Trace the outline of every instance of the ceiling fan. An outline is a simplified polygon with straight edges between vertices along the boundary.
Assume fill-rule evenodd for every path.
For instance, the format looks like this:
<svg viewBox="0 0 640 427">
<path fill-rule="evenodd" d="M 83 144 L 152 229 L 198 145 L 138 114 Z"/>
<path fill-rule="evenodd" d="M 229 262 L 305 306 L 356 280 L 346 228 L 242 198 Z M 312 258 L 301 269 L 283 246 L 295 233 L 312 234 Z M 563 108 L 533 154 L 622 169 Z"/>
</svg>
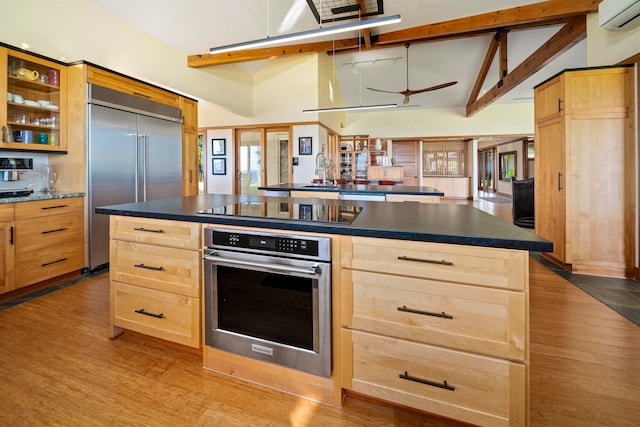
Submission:
<svg viewBox="0 0 640 427">
<path fill-rule="evenodd" d="M 387 93 L 391 93 L 404 95 L 403 106 L 409 103 L 410 96 L 416 94 L 440 89 L 448 87 L 457 84 L 457 81 L 448 82 L 430 87 L 416 90 L 409 90 L 409 61 L 408 52 L 410 43 L 406 43 L 405 45 L 407 52 L 406 69 L 407 79 L 407 89 L 399 92 L 395 91 L 390 91 L 378 89 L 367 87 L 367 89 L 374 91 Z"/>
</svg>

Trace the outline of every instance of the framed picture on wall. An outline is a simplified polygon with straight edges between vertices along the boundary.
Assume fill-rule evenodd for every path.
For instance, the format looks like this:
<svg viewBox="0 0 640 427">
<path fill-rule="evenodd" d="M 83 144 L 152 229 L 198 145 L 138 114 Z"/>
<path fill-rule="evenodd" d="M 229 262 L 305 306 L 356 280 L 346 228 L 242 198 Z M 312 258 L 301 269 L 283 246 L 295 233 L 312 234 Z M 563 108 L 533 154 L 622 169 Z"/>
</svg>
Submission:
<svg viewBox="0 0 640 427">
<path fill-rule="evenodd" d="M 221 156 L 226 154 L 226 140 L 225 138 L 221 138 L 219 139 L 212 139 L 212 145 L 211 152 L 213 156 Z"/>
<path fill-rule="evenodd" d="M 302 155 L 312 155 L 312 137 L 299 137 L 299 154 Z"/>
<path fill-rule="evenodd" d="M 212 175 L 226 175 L 226 158 L 212 158 Z"/>
</svg>

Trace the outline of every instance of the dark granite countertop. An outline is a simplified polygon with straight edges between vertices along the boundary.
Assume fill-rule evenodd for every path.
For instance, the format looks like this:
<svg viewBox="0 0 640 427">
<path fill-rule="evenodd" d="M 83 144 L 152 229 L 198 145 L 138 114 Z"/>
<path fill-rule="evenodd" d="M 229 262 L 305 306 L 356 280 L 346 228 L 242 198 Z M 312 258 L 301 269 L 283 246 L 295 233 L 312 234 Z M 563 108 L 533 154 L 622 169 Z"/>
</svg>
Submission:
<svg viewBox="0 0 640 427">
<path fill-rule="evenodd" d="M 406 186 L 402 185 L 352 184 L 352 183 L 332 185 L 293 183 L 279 184 L 259 187 L 258 190 L 277 191 L 308 191 L 331 192 L 337 192 L 347 194 L 369 194 L 373 195 L 392 194 L 404 194 L 434 196 L 444 196 L 443 192 L 431 186 Z"/>
<path fill-rule="evenodd" d="M 0 198 L 0 204 L 14 203 L 34 201 L 41 200 L 60 199 L 64 198 L 81 197 L 86 194 L 82 192 L 59 192 L 51 193 L 35 192 L 30 195 L 19 197 L 10 197 Z"/>
<path fill-rule="evenodd" d="M 361 206 L 362 210 L 350 224 L 346 223 L 313 222 L 301 220 L 247 217 L 243 216 L 197 214 L 201 210 L 210 209 L 244 201 L 290 203 L 310 199 L 296 199 L 281 197 L 272 197 L 208 194 L 135 203 L 98 207 L 96 213 L 214 224 L 219 224 L 287 230 L 430 242 L 547 252 L 552 251 L 552 243 L 537 236 L 530 231 L 515 226 L 471 206 L 454 204 L 437 204 L 406 202 L 401 203 L 327 200 L 313 199 L 315 204 L 353 206 Z"/>
</svg>

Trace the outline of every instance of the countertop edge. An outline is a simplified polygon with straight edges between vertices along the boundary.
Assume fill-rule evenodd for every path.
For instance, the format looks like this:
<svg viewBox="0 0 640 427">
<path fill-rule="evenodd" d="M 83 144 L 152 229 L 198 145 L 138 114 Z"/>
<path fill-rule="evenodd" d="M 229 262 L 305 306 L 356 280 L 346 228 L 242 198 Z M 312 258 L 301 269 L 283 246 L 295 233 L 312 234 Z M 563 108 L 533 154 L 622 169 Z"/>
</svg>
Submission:
<svg viewBox="0 0 640 427">
<path fill-rule="evenodd" d="M 181 221 L 208 224 L 215 224 L 265 228 L 292 231 L 311 232 L 340 235 L 426 242 L 451 244 L 531 251 L 536 252 L 552 252 L 553 244 L 547 241 L 527 241 L 498 238 L 478 237 L 430 233 L 361 228 L 349 226 L 337 226 L 332 224 L 284 221 L 262 218 L 258 219 L 246 217 L 230 217 L 190 214 L 171 214 L 159 212 L 145 212 L 122 209 L 99 207 L 94 212 L 102 214 Z"/>
<path fill-rule="evenodd" d="M 28 196 L 16 197 L 0 198 L 0 204 L 18 203 L 25 202 L 44 200 L 61 199 L 66 198 L 81 197 L 85 196 L 85 192 L 76 192 L 54 193 L 39 193 L 34 193 Z"/>
</svg>

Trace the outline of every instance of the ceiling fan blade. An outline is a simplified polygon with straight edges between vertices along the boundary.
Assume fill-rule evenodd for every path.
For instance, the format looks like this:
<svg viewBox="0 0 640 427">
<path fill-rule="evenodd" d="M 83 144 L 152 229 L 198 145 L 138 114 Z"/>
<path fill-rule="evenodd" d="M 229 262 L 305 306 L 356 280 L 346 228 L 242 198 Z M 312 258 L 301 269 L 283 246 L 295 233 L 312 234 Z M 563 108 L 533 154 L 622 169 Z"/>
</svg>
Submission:
<svg viewBox="0 0 640 427">
<path fill-rule="evenodd" d="M 367 87 L 366 88 L 366 89 L 379 92 L 388 93 L 390 93 L 397 94 L 402 92 L 392 91 L 378 89 Z"/>
<path fill-rule="evenodd" d="M 413 90 L 405 91 L 411 94 L 416 94 L 431 91 L 440 89 L 448 87 L 457 84 L 457 81 L 451 81 L 453 82 L 448 82 L 443 84 L 437 85 L 430 87 L 417 90 Z"/>
</svg>

